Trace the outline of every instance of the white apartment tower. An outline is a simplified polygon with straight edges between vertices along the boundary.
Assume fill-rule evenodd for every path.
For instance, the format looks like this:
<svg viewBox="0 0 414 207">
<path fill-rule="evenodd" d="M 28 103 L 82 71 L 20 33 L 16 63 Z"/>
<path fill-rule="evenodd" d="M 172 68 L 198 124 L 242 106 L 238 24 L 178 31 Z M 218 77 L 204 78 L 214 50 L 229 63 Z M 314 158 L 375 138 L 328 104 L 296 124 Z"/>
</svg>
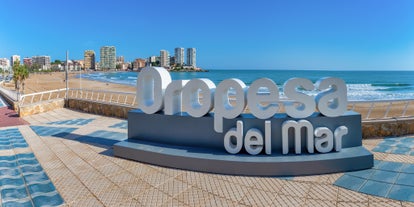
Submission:
<svg viewBox="0 0 414 207">
<path fill-rule="evenodd" d="M 115 46 L 102 46 L 100 50 L 100 68 L 103 69 L 115 69 L 116 67 L 116 50 Z"/>
<path fill-rule="evenodd" d="M 196 48 L 187 48 L 187 65 L 196 68 Z"/>
<path fill-rule="evenodd" d="M 175 48 L 175 63 L 177 64 L 184 65 L 184 48 Z"/>
<path fill-rule="evenodd" d="M 170 63 L 169 52 L 165 50 L 161 50 L 160 53 L 160 66 L 163 67 L 170 67 Z"/>
<path fill-rule="evenodd" d="M 14 64 L 15 61 L 16 63 L 16 61 L 20 63 L 21 58 L 20 57 L 19 55 L 15 55 L 11 56 L 10 60 L 11 58 L 10 62 L 11 60 L 11 66 L 15 65 Z"/>
</svg>

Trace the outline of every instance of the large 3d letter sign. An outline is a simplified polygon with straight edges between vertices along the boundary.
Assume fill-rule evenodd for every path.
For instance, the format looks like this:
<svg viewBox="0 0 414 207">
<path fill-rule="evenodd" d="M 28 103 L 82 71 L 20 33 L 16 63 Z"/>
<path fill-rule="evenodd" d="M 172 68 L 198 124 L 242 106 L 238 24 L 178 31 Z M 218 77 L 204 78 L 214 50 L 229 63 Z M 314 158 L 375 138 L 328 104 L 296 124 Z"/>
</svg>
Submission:
<svg viewBox="0 0 414 207">
<path fill-rule="evenodd" d="M 337 78 L 323 78 L 314 83 L 306 78 L 291 78 L 283 84 L 283 92 L 288 99 L 280 101 L 278 85 L 268 78 L 257 79 L 248 87 L 243 81 L 234 78 L 225 80 L 216 85 L 210 79 L 172 80 L 168 71 L 159 67 L 147 67 L 139 73 L 137 81 L 137 94 L 138 110 L 129 111 L 128 141 L 114 145 L 115 155 L 150 163 L 193 170 L 232 174 L 257 175 L 301 175 L 355 170 L 373 167 L 373 155 L 362 147 L 360 114 L 347 110 L 347 89 L 344 81 Z M 286 113 L 279 113 L 283 107 Z M 246 107 L 250 113 L 246 114 Z"/>
</svg>

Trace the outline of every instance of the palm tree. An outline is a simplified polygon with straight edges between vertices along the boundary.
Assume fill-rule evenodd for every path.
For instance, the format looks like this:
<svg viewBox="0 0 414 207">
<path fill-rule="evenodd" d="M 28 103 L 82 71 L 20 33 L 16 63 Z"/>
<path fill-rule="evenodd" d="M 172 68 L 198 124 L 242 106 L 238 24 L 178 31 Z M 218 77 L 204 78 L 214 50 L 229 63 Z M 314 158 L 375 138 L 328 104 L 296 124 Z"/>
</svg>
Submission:
<svg viewBox="0 0 414 207">
<path fill-rule="evenodd" d="M 23 87 L 23 92 L 24 90 L 24 81 L 28 78 L 29 74 L 29 72 L 26 66 L 24 65 L 20 65 L 19 62 L 16 61 L 14 65 L 13 66 L 13 79 L 15 84 L 15 88 L 20 94 L 21 84 Z"/>
<path fill-rule="evenodd" d="M 22 85 L 22 91 L 24 92 L 25 81 L 29 76 L 29 72 L 26 66 L 24 65 L 23 65 L 19 67 L 18 79 L 20 84 Z"/>
<path fill-rule="evenodd" d="M 20 62 L 19 61 L 15 61 L 13 64 L 12 71 L 13 69 L 13 79 L 15 86 L 15 90 L 18 90 L 18 79 L 17 74 L 20 66 Z"/>
</svg>

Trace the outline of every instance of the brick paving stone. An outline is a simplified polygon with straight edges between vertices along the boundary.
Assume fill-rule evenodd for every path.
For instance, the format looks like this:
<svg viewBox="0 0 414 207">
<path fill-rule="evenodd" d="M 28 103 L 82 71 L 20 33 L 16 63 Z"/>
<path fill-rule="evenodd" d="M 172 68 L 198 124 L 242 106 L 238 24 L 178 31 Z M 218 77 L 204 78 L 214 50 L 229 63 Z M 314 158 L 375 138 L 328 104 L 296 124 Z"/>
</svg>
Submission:
<svg viewBox="0 0 414 207">
<path fill-rule="evenodd" d="M 205 202 L 205 206 L 222 206 L 224 207 L 229 206 L 227 207 L 236 206 L 243 206 L 243 204 L 241 203 L 237 203 L 233 201 L 217 196 L 213 195 L 213 197 Z"/>
<path fill-rule="evenodd" d="M 61 168 L 48 169 L 44 168 L 48 175 L 52 180 L 59 180 L 71 175 L 73 174 L 65 167 L 61 167 Z"/>
<path fill-rule="evenodd" d="M 157 171 L 155 171 L 150 173 L 149 173 L 142 177 L 142 181 L 143 180 L 149 184 L 155 187 L 162 185 L 169 181 L 173 179 L 173 177 L 167 175 Z"/>
<path fill-rule="evenodd" d="M 121 203 L 117 205 L 120 207 L 144 207 L 144 205 L 140 203 L 135 199 L 131 198 L 129 198 L 125 200 Z"/>
<path fill-rule="evenodd" d="M 97 159 L 87 160 L 85 161 L 89 163 L 88 164 L 94 167 L 101 167 L 107 165 L 111 164 L 109 163 L 111 162 L 107 162 L 109 161 L 101 155 L 100 155 L 95 158 Z"/>
<path fill-rule="evenodd" d="M 293 182 L 288 182 L 285 184 L 280 192 L 280 194 L 292 196 L 301 197 L 306 197 L 309 192 L 310 188 L 311 188 L 311 184 L 307 183 L 300 182 L 296 182 L 292 181 Z"/>
<path fill-rule="evenodd" d="M 82 199 L 79 199 L 69 204 L 71 206 L 75 207 L 80 206 L 84 206 L 103 207 L 104 205 L 103 203 L 99 201 L 96 197 L 92 196 L 88 197 Z M 122 206 L 121 204 L 120 206 Z"/>
<path fill-rule="evenodd" d="M 112 187 L 105 190 L 105 191 L 97 195 L 97 198 L 106 206 L 117 206 L 129 198 L 133 198 L 120 188 L 118 187 Z"/>
<path fill-rule="evenodd" d="M 282 188 L 288 181 L 275 178 L 258 178 L 255 183 L 254 186 L 254 188 L 274 193 L 279 193 Z"/>
<path fill-rule="evenodd" d="M 225 182 L 220 182 L 220 184 L 212 193 L 217 195 L 222 196 L 227 199 L 238 202 L 249 192 L 249 188 L 246 187 L 238 184 Z"/>
<path fill-rule="evenodd" d="M 138 165 L 135 167 L 129 168 L 128 171 L 134 175 L 140 177 L 145 177 L 145 175 L 151 174 L 155 172 L 157 172 L 150 167 L 145 165 Z"/>
<path fill-rule="evenodd" d="M 119 186 L 134 198 L 136 198 L 142 194 L 147 190 L 153 188 L 153 187 L 144 181 L 140 179 L 134 179 L 136 180 L 131 180 L 131 182 Z"/>
<path fill-rule="evenodd" d="M 356 202 L 357 203 L 351 202 L 338 202 L 337 205 L 337 207 L 367 207 L 369 206 L 368 202 L 364 203 L 360 203 Z"/>
<path fill-rule="evenodd" d="M 65 165 L 75 174 L 81 174 L 89 172 L 92 168 L 90 165 L 86 164 L 86 162 L 82 161 L 78 162 L 72 162 Z"/>
<path fill-rule="evenodd" d="M 98 197 L 101 195 L 108 189 L 115 186 L 113 183 L 105 179 L 98 179 L 94 180 L 84 180 L 82 181 L 88 189 L 90 191 L 96 196 Z"/>
<path fill-rule="evenodd" d="M 256 178 L 254 177 L 241 176 L 227 175 L 211 174 L 211 177 L 226 181 L 248 187 L 252 187 L 256 184 L 255 183 Z"/>
<path fill-rule="evenodd" d="M 171 179 L 157 187 L 157 189 L 161 190 L 163 192 L 173 197 L 187 190 L 192 187 L 188 184 L 176 179 Z"/>
<path fill-rule="evenodd" d="M 126 171 L 123 171 L 119 173 L 114 175 L 108 176 L 108 179 L 112 182 L 119 186 L 127 185 L 127 184 L 135 182 L 138 178 L 137 178 L 132 174 Z"/>
<path fill-rule="evenodd" d="M 175 177 L 174 178 L 186 172 L 185 170 L 184 170 L 169 168 L 155 166 L 151 166 L 152 168 L 157 170 L 157 171 L 167 175 L 171 177 Z"/>
<path fill-rule="evenodd" d="M 341 188 L 339 188 L 338 191 L 338 201 L 341 202 L 347 202 L 364 203 L 368 203 L 368 195 L 361 193 L 355 192 L 357 191 L 352 191 L 347 189 Z"/>
<path fill-rule="evenodd" d="M 112 163 L 110 164 L 98 167 L 95 169 L 98 171 L 102 174 L 107 177 L 111 177 L 109 176 L 120 174 L 123 170 L 122 168 L 115 164 Z"/>
<path fill-rule="evenodd" d="M 317 182 L 322 178 L 318 175 L 311 175 L 313 176 L 309 175 L 311 176 L 298 176 L 293 178 L 294 181 L 312 182 Z"/>
<path fill-rule="evenodd" d="M 179 207 L 177 206 L 182 207 L 188 207 L 190 206 L 177 200 L 172 198 L 170 198 L 170 199 L 166 201 L 166 202 L 159 206 L 162 207 Z M 208 206 L 220 206 L 218 205 L 205 205 Z M 223 206 L 225 205 L 220 205 Z"/>
<path fill-rule="evenodd" d="M 145 190 L 141 192 L 136 198 L 137 201 L 141 203 L 145 206 L 159 206 L 163 204 L 168 201 L 171 197 L 167 194 L 153 187 L 150 188 Z"/>
<path fill-rule="evenodd" d="M 177 200 L 190 206 L 205 206 L 207 202 L 209 202 L 213 197 L 213 195 L 212 195 L 206 191 L 193 187 L 191 188 L 186 190 L 175 197 Z"/>
<path fill-rule="evenodd" d="M 58 180 L 52 180 L 60 194 L 62 196 L 66 203 L 70 204 L 79 200 L 89 197 L 93 196 L 91 192 L 75 177 L 73 176 L 68 176 Z"/>
<path fill-rule="evenodd" d="M 305 199 L 302 197 L 297 197 L 285 195 L 277 195 L 273 201 L 272 204 L 272 206 L 285 207 L 299 206 L 303 206 L 305 203 Z"/>
<path fill-rule="evenodd" d="M 244 204 L 248 206 L 270 206 L 277 195 L 278 194 L 270 192 L 254 189 L 250 189 L 239 203 Z"/>
<path fill-rule="evenodd" d="M 304 203 L 303 207 L 330 207 L 335 206 L 337 205 L 335 201 L 322 200 L 318 200 L 308 199 L 306 200 L 305 201 L 305 205 Z"/>
<path fill-rule="evenodd" d="M 313 184 L 310 189 L 309 193 L 307 197 L 311 199 L 312 200 L 316 200 L 333 201 L 337 201 L 339 187 L 331 185 L 321 184 L 323 185 L 317 184 Z"/>
<path fill-rule="evenodd" d="M 137 162 L 129 160 L 117 158 L 114 158 L 113 161 L 115 163 L 121 167 L 125 170 L 128 170 L 132 168 L 142 168 L 142 166 L 145 166 Z M 85 157 L 85 159 L 88 159 L 88 157 Z"/>
</svg>

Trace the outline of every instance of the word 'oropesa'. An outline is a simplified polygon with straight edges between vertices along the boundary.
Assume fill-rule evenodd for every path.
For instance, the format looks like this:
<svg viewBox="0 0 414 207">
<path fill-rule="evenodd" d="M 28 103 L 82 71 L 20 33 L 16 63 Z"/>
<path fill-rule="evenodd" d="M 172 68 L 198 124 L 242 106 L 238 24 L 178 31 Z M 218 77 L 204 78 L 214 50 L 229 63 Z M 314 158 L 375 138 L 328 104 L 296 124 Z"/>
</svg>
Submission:
<svg viewBox="0 0 414 207">
<path fill-rule="evenodd" d="M 247 106 L 254 117 L 261 119 L 268 119 L 274 116 L 279 110 L 280 104 L 278 87 L 271 79 L 263 78 L 254 81 L 248 88 L 243 81 L 233 78 L 222 81 L 216 86 L 210 79 L 172 80 L 170 74 L 166 69 L 159 67 L 147 67 L 140 72 L 137 81 L 137 92 L 138 106 L 144 113 L 151 114 L 164 110 L 165 115 L 172 115 L 184 111 L 193 117 L 201 117 L 214 110 L 214 130 L 218 133 L 223 133 L 223 119 L 233 119 L 239 116 Z M 323 115 L 329 117 L 336 117 L 344 114 L 347 107 L 347 95 L 346 84 L 342 79 L 334 78 L 322 78 L 314 84 L 309 80 L 304 78 L 291 78 L 283 84 L 283 92 L 290 101 L 283 102 L 287 115 L 293 118 L 300 119 L 309 117 L 317 110 Z M 338 152 L 341 148 L 341 139 L 347 132 L 346 126 L 340 126 L 333 131 L 325 127 L 319 127 L 314 130 L 312 125 L 305 120 L 297 121 L 287 121 L 281 125 L 283 133 L 283 154 L 288 154 L 288 140 L 289 136 L 288 129 L 292 127 L 299 131 L 304 127 L 308 130 L 306 147 L 309 153 L 314 153 L 314 149 L 319 152 L 324 153 L 334 150 Z M 248 153 L 254 155 L 262 152 L 264 144 L 266 154 L 270 154 L 270 134 L 263 136 L 261 131 L 254 128 L 248 130 L 243 139 L 243 123 L 239 121 L 236 128 L 231 129 L 225 134 L 224 145 L 227 152 L 232 153 L 238 153 L 244 142 L 245 149 Z M 300 138 L 296 138 L 298 133 L 296 131 L 295 140 L 295 153 L 300 154 Z M 315 96 L 306 94 L 302 91 L 315 91 L 319 91 Z M 266 129 L 270 130 L 270 124 L 266 121 Z M 260 93 L 262 89 L 267 89 L 268 93 Z M 236 138 L 236 143 L 232 142 L 230 138 Z M 230 100 L 230 91 L 232 92 Z"/>
</svg>

